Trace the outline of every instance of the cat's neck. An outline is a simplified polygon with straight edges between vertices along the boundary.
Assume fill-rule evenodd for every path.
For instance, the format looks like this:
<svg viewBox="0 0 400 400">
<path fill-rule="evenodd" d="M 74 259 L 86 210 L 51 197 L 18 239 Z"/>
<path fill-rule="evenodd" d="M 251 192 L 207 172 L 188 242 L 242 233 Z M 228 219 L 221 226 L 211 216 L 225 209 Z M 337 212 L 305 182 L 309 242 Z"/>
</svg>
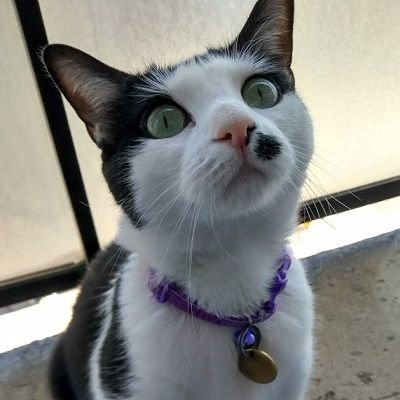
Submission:
<svg viewBox="0 0 400 400">
<path fill-rule="evenodd" d="M 160 275 L 183 286 L 193 300 L 198 301 L 199 305 L 216 314 L 227 315 L 248 315 L 267 297 L 267 289 L 279 266 L 279 260 L 286 243 L 287 234 L 292 230 L 295 219 L 293 213 L 289 213 L 290 207 L 275 213 L 258 213 L 214 226 L 205 223 L 197 225 L 194 235 L 190 227 L 190 220 L 184 223 L 171 242 L 172 230 L 159 227 L 155 230 L 136 230 L 125 216 L 121 220 L 118 242 L 130 250 L 138 253 L 142 268 L 152 267 L 157 269 Z"/>
</svg>

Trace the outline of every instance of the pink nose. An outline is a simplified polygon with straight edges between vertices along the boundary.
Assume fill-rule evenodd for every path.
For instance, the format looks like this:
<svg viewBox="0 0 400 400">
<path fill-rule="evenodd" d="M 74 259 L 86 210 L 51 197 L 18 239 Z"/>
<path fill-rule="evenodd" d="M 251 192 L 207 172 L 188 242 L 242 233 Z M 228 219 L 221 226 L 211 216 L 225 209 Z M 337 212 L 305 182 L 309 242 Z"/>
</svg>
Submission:
<svg viewBox="0 0 400 400">
<path fill-rule="evenodd" d="M 230 122 L 222 126 L 217 132 L 215 136 L 214 140 L 220 142 L 224 141 L 230 144 L 237 150 L 244 154 L 244 151 L 249 142 L 249 135 L 255 127 L 255 123 L 249 119 L 241 119 L 234 121 Z"/>
</svg>

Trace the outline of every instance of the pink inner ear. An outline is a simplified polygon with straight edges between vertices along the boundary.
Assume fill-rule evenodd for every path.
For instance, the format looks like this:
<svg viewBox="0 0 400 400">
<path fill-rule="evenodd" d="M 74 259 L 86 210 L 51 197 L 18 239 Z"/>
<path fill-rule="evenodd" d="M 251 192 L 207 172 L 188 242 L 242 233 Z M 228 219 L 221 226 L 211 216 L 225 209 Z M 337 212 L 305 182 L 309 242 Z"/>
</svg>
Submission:
<svg viewBox="0 0 400 400">
<path fill-rule="evenodd" d="M 103 107 L 109 97 L 113 98 L 114 94 L 113 85 L 106 80 L 99 78 L 85 68 L 71 60 L 60 60 L 55 62 L 57 81 L 58 86 L 79 116 L 87 125 L 94 126 L 98 121 Z"/>
<path fill-rule="evenodd" d="M 45 48 L 43 55 L 43 60 L 47 67 L 50 74 L 60 90 L 82 120 L 86 125 L 88 131 L 93 140 L 98 144 L 103 138 L 97 137 L 100 133 L 96 127 L 100 125 L 106 119 L 107 107 L 115 98 L 118 93 L 120 84 L 127 75 L 106 65 L 87 54 L 77 49 L 64 45 L 51 45 Z"/>
<path fill-rule="evenodd" d="M 69 60 L 67 61 L 61 60 L 55 62 L 56 75 L 55 79 L 60 89 L 68 101 L 85 124 L 90 137 L 98 144 L 103 139 L 99 136 L 99 130 L 94 129 L 104 118 L 107 109 L 107 105 L 115 98 L 118 88 L 117 84 L 105 78 L 97 76 L 80 65 Z"/>
</svg>

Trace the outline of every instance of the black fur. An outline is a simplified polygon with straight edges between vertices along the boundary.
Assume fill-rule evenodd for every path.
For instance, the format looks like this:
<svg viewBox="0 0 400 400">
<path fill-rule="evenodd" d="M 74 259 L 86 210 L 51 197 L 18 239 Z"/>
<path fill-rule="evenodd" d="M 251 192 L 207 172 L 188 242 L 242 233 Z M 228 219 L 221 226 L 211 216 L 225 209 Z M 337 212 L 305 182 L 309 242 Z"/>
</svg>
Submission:
<svg viewBox="0 0 400 400">
<path fill-rule="evenodd" d="M 254 44 L 263 54 L 267 54 L 269 58 L 286 67 L 290 68 L 292 58 L 293 36 L 294 4 L 294 0 L 259 0 L 255 5 L 235 43 L 238 48 L 247 48 Z M 264 37 L 268 40 L 259 40 Z"/>
<path fill-rule="evenodd" d="M 130 177 L 128 182 L 131 166 L 130 161 L 134 150 L 140 148 L 144 140 L 156 140 L 147 131 L 145 127 L 145 120 L 147 115 L 156 105 L 168 102 L 173 103 L 171 97 L 158 95 L 148 99 L 146 97 L 139 85 L 145 85 L 145 78 L 153 73 L 160 68 L 153 66 L 145 74 L 136 76 L 132 75 L 126 80 L 121 88 L 118 98 L 111 104 L 106 112 L 112 115 L 107 127 L 107 133 L 110 139 L 102 144 L 102 159 L 103 163 L 102 170 L 110 190 L 116 201 L 121 207 L 129 218 L 135 227 L 140 228 L 147 222 L 139 213 L 135 205 L 134 192 L 133 188 Z M 167 67 L 168 71 L 173 71 L 174 67 Z M 141 99 L 140 103 L 137 99 Z"/>
<path fill-rule="evenodd" d="M 103 295 L 110 289 L 114 278 L 119 273 L 120 267 L 126 260 L 129 254 L 126 250 L 113 243 L 105 250 L 99 253 L 90 265 L 83 282 L 81 291 L 74 309 L 74 317 L 66 331 L 63 335 L 54 354 L 50 367 L 51 385 L 54 397 L 58 400 L 79 400 L 89 398 L 88 377 L 88 362 L 94 344 L 98 336 L 103 320 L 99 310 Z"/>
<path fill-rule="evenodd" d="M 58 400 L 76 400 L 78 399 L 72 386 L 67 372 L 67 368 L 66 361 L 64 355 L 64 337 L 62 336 L 57 345 L 52 358 L 50 365 L 50 384 L 52 392 L 54 398 Z"/>
<path fill-rule="evenodd" d="M 256 147 L 255 150 L 257 157 L 261 159 L 266 161 L 271 160 L 280 154 L 281 150 L 281 144 L 274 138 L 270 136 L 261 135 L 257 135 Z"/>
</svg>

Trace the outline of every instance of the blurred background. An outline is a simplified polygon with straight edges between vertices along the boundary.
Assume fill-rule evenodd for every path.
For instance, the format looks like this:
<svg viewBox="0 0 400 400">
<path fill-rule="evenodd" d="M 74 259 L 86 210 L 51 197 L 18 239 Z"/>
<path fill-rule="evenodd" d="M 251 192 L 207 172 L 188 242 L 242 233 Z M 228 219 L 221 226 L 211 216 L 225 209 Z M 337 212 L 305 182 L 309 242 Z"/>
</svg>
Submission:
<svg viewBox="0 0 400 400">
<path fill-rule="evenodd" d="M 141 71 L 151 62 L 162 64 L 173 63 L 205 50 L 207 46 L 223 44 L 236 36 L 254 4 L 254 0 L 115 0 L 23 1 L 1 0 L 0 5 L 0 135 L 0 305 L 4 306 L 76 286 L 86 261 L 96 249 L 96 236 L 101 247 L 110 242 L 115 235 L 118 212 L 101 175 L 99 152 L 70 106 L 64 103 L 79 166 L 78 173 L 71 147 L 65 147 L 63 158 L 71 161 L 67 168 L 70 181 L 81 173 L 87 197 L 67 186 L 53 141 L 58 140 L 59 152 L 64 150 L 56 132 L 50 128 L 45 111 L 60 110 L 60 105 L 37 88 L 51 82 L 38 83 L 38 49 L 32 47 L 38 43 L 44 46 L 37 5 L 40 10 L 49 43 L 64 43 L 77 47 L 110 65 L 129 72 Z M 400 23 L 400 3 L 396 0 L 296 0 L 293 67 L 299 93 L 309 107 L 315 126 L 316 150 L 302 198 L 307 207 L 301 214 L 304 222 L 292 238 L 296 254 L 305 257 L 400 228 L 400 95 Z M 58 304 L 53 298 L 46 303 L 52 311 L 55 327 L 16 342 L 8 339 L 27 329 L 17 328 L 3 340 L 3 351 L 61 331 L 68 321 L 71 304 L 75 295 L 72 290 Z M 10 320 L 3 319 L 4 329 L 10 326 Z M 85 222 L 93 216 L 93 229 Z M 66 311 L 56 319 L 61 306 Z"/>
</svg>

